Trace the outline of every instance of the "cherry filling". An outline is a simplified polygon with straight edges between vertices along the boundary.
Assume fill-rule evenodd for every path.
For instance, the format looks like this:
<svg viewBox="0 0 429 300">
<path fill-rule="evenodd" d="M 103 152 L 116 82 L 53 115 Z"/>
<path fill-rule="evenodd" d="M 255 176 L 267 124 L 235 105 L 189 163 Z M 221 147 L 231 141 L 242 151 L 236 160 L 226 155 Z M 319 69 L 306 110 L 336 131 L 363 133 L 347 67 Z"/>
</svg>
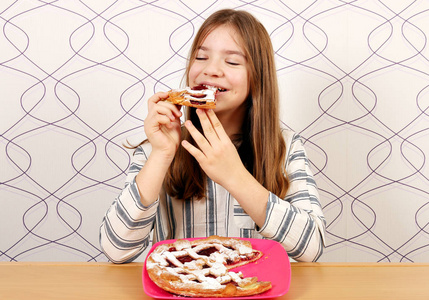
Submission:
<svg viewBox="0 0 429 300">
<path fill-rule="evenodd" d="M 203 256 L 209 256 L 213 253 L 217 251 L 218 250 L 214 247 L 209 247 L 198 252 L 197 254 Z M 185 256 L 177 257 L 177 260 L 181 262 L 183 264 L 187 262 L 190 262 L 194 260 L 191 256 L 187 255 L 183 255 Z M 171 252 L 177 250 L 173 247 L 168 250 Z M 173 265 L 170 261 L 168 267 L 174 267 L 174 263 Z M 206 266 L 204 267 L 208 267 L 210 266 Z"/>
<path fill-rule="evenodd" d="M 197 254 L 203 256 L 209 256 L 213 253 L 217 251 L 218 250 L 214 247 L 211 247 L 204 249 L 198 252 Z"/>
<path fill-rule="evenodd" d="M 183 264 L 187 262 L 190 262 L 194 260 L 191 256 L 187 255 L 186 256 L 178 257 L 177 256 L 177 260 L 181 262 Z M 174 268 L 175 266 L 172 262 L 168 261 L 168 263 L 169 263 L 167 267 L 171 267 Z"/>
<path fill-rule="evenodd" d="M 176 258 L 183 264 L 187 262 L 193 261 L 194 260 L 191 256 L 187 255 L 186 256 L 178 257 Z"/>
<path fill-rule="evenodd" d="M 201 105 L 206 104 L 206 101 L 202 101 L 190 100 L 191 104 L 197 105 Z"/>
</svg>

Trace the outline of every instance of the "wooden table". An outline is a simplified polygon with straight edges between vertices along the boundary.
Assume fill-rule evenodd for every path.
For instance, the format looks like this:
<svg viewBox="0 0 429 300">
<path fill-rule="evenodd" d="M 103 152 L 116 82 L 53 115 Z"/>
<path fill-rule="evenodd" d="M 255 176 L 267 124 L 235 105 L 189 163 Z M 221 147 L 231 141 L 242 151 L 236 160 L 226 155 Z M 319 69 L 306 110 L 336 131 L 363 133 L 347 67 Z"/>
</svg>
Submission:
<svg viewBox="0 0 429 300">
<path fill-rule="evenodd" d="M 56 263 L 0 262 L 0 299 L 5 300 L 36 299 L 71 299 L 75 300 L 82 299 L 119 299 L 123 300 L 132 299 L 153 299 L 145 295 L 142 285 L 141 276 L 143 263 L 134 263 L 122 265 L 116 265 L 108 263 Z M 291 285 L 288 293 L 279 299 L 309 299 L 313 300 L 330 299 L 340 299 L 344 300 L 355 299 L 429 299 L 429 264 L 387 263 L 292 263 L 292 276 Z"/>
</svg>

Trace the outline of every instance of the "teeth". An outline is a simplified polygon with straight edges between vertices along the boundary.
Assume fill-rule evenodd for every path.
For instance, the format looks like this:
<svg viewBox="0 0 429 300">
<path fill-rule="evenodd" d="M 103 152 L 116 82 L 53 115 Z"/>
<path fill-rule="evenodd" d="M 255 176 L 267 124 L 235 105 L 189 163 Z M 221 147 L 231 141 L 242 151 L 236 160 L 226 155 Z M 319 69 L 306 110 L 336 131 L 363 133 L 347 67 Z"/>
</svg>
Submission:
<svg viewBox="0 0 429 300">
<path fill-rule="evenodd" d="M 223 92 L 227 90 L 225 89 L 213 86 L 205 85 L 204 85 L 206 88 L 211 89 L 216 89 L 220 92 Z"/>
</svg>

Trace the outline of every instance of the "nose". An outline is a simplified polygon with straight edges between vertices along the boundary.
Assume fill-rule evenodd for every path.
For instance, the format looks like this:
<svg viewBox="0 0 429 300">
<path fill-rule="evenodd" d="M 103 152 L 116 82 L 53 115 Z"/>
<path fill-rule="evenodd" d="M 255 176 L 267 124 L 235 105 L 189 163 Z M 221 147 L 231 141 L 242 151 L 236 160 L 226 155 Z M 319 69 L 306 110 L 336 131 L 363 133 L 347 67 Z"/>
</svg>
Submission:
<svg viewBox="0 0 429 300">
<path fill-rule="evenodd" d="M 207 63 L 204 70 L 204 74 L 208 76 L 219 77 L 220 77 L 223 75 L 223 71 L 221 65 L 221 63 L 215 60 L 211 60 L 207 62 Z"/>
</svg>

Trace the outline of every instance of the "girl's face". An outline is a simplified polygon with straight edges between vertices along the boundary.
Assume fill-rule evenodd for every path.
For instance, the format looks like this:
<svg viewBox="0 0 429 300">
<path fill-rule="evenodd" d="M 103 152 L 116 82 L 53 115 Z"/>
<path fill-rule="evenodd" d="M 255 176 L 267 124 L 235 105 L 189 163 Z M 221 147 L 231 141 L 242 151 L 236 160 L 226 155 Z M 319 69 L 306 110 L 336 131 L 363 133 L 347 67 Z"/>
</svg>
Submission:
<svg viewBox="0 0 429 300">
<path fill-rule="evenodd" d="M 229 26 L 224 25 L 216 28 L 206 37 L 201 46 L 197 51 L 196 57 L 189 70 L 189 83 L 190 87 L 196 86 L 201 84 L 204 85 L 214 86 L 218 88 L 215 112 L 219 114 L 223 112 L 236 113 L 240 112 L 243 113 L 245 109 L 245 101 L 249 93 L 249 77 L 248 64 L 242 46 L 237 43 L 239 40 L 236 30 Z"/>
</svg>

